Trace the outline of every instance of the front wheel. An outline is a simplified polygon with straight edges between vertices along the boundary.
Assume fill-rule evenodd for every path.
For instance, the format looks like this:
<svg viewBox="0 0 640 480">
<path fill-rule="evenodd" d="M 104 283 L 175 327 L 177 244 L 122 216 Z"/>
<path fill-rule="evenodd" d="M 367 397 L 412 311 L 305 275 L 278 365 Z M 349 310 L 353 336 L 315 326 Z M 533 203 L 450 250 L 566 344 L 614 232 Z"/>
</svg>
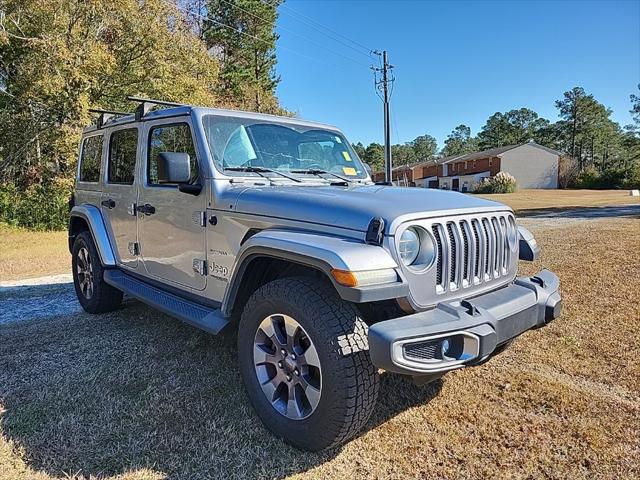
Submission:
<svg viewBox="0 0 640 480">
<path fill-rule="evenodd" d="M 270 430 L 294 446 L 307 450 L 316 451 L 342 443 L 356 434 L 366 423 L 376 403 L 379 385 L 377 369 L 370 363 L 367 340 L 367 326 L 353 305 L 340 299 L 330 286 L 319 280 L 301 277 L 275 280 L 263 286 L 252 295 L 243 311 L 238 332 L 238 350 L 240 370 L 251 402 L 262 421 Z"/>
</svg>

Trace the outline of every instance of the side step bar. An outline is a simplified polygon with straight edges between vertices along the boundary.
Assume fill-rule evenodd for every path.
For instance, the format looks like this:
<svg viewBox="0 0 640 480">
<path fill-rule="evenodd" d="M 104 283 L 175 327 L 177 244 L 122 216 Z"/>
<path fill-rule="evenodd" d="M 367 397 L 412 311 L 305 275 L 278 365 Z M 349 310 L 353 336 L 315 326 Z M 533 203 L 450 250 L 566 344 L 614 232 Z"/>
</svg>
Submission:
<svg viewBox="0 0 640 480">
<path fill-rule="evenodd" d="M 104 281 L 114 287 L 167 314 L 201 329 L 213 334 L 219 333 L 229 322 L 222 314 L 220 309 L 215 309 L 190 301 L 151 285 L 117 269 L 109 269 L 104 271 Z"/>
</svg>

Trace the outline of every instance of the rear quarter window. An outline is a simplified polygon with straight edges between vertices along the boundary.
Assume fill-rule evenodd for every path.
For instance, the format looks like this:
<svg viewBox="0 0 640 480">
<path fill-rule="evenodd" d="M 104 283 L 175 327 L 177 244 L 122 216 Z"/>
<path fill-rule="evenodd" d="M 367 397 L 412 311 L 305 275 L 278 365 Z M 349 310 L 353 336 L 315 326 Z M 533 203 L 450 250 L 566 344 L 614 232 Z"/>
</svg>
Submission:
<svg viewBox="0 0 640 480">
<path fill-rule="evenodd" d="M 79 181 L 95 183 L 99 181 L 102 157 L 103 137 L 102 135 L 96 135 L 84 139 L 82 145 L 79 174 Z"/>
<path fill-rule="evenodd" d="M 108 174 L 107 178 L 109 183 L 124 184 L 133 184 L 135 169 L 138 140 L 138 131 L 136 127 L 131 129 L 126 129 L 113 132 L 110 139 L 109 152 Z"/>
</svg>

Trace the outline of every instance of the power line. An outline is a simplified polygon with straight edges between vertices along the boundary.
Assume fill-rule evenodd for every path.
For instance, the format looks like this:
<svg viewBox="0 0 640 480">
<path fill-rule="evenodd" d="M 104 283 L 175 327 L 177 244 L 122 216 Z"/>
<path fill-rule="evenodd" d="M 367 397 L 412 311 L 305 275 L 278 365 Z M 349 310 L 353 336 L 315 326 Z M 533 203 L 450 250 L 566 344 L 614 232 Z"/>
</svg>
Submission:
<svg viewBox="0 0 640 480">
<path fill-rule="evenodd" d="M 364 65 L 368 67 L 369 65 L 362 62 L 353 58 L 331 49 L 320 43 L 315 41 L 308 37 L 304 35 L 298 33 L 290 29 L 280 26 L 279 29 L 290 33 L 306 40 L 336 55 L 342 56 L 344 58 L 360 65 Z M 270 21 L 243 8 L 233 3 L 228 0 L 219 0 L 237 9 L 242 11 L 263 22 L 267 23 L 271 23 Z"/>
<path fill-rule="evenodd" d="M 305 23 L 316 30 L 337 42 L 361 54 L 372 58 L 372 54 L 374 50 L 332 29 L 312 18 L 285 5 L 281 5 L 282 8 L 293 17 L 298 17 L 297 19 Z M 340 37 L 348 42 L 352 43 L 354 45 L 349 44 L 337 37 Z M 326 31 L 328 31 L 333 33 L 334 35 L 329 35 Z M 352 46 L 355 45 L 361 49 L 360 50 Z M 326 29 L 324 31 L 320 29 Z"/>
</svg>

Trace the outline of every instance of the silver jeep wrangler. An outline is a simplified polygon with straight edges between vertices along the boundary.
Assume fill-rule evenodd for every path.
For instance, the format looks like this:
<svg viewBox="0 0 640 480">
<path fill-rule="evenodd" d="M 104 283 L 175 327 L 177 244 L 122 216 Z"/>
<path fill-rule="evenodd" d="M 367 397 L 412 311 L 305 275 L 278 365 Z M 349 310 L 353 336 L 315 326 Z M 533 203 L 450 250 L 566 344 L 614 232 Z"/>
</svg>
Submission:
<svg viewBox="0 0 640 480">
<path fill-rule="evenodd" d="M 545 269 L 533 277 L 516 277 L 518 260 L 534 260 L 540 251 L 529 231 L 517 226 L 512 210 L 505 205 L 455 192 L 376 185 L 343 134 L 335 127 L 288 118 L 135 99 L 139 104 L 134 114 L 101 111 L 97 124 L 83 131 L 69 227 L 69 242 L 75 287 L 79 301 L 86 312 L 97 313 L 118 309 L 124 293 L 208 332 L 237 331 L 238 364 L 250 400 L 265 426 L 288 442 L 302 449 L 318 450 L 345 442 L 365 425 L 377 401 L 380 369 L 413 377 L 419 383 L 429 382 L 452 370 L 480 364 L 504 349 L 514 338 L 559 316 L 561 307 L 558 277 Z"/>
</svg>

